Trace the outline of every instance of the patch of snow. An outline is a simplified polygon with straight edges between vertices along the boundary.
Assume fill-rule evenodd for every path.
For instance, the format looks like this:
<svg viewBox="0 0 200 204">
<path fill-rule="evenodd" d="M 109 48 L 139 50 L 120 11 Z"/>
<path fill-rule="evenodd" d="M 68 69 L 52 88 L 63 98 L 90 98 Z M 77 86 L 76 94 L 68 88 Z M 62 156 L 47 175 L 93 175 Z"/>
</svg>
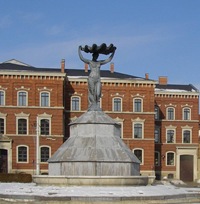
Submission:
<svg viewBox="0 0 200 204">
<path fill-rule="evenodd" d="M 168 195 L 189 194 L 195 192 L 193 191 L 200 193 L 200 188 L 186 188 L 180 187 L 178 188 L 168 183 L 167 185 L 144 186 L 120 186 L 116 187 L 106 186 L 67 186 L 63 187 L 55 186 L 38 186 L 34 183 L 24 184 L 26 183 L 1 183 L 0 190 L 1 194 L 10 195 L 35 195 L 48 197 L 52 197 L 75 196 L 93 196 L 93 197 L 97 196 L 106 197 L 113 196 L 117 197 L 126 196 L 155 196 Z"/>
</svg>

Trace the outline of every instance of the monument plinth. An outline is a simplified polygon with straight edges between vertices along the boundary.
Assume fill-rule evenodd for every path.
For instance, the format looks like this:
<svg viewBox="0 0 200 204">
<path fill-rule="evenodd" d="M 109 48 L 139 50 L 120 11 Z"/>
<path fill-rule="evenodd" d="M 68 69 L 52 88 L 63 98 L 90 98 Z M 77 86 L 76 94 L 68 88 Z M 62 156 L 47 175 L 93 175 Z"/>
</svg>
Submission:
<svg viewBox="0 0 200 204">
<path fill-rule="evenodd" d="M 102 111 L 88 111 L 81 116 L 76 120 L 70 124 L 70 137 L 58 150 L 49 160 L 49 175 L 81 176 L 134 176 L 132 175 L 138 176 L 140 169 L 140 162 L 136 157 L 124 143 L 120 137 L 121 135 L 121 127 L 111 118 Z"/>
</svg>

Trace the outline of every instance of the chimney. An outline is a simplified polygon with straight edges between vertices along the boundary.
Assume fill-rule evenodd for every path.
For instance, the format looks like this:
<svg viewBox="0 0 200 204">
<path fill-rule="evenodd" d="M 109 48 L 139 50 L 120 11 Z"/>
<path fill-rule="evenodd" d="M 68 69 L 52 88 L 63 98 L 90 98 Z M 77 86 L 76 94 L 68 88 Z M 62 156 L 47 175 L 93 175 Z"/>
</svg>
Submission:
<svg viewBox="0 0 200 204">
<path fill-rule="evenodd" d="M 167 85 L 168 81 L 167 77 L 165 76 L 160 76 L 159 79 L 159 84 L 162 85 Z"/>
<path fill-rule="evenodd" d="M 114 63 L 112 61 L 110 64 L 110 72 L 113 73 L 114 73 Z"/>
<path fill-rule="evenodd" d="M 85 72 L 88 72 L 88 64 L 86 62 L 84 68 Z"/>
<path fill-rule="evenodd" d="M 65 71 L 65 59 L 62 59 L 61 62 L 61 73 L 64 73 Z"/>
<path fill-rule="evenodd" d="M 145 73 L 145 79 L 149 79 L 149 74 L 147 73 Z"/>
</svg>

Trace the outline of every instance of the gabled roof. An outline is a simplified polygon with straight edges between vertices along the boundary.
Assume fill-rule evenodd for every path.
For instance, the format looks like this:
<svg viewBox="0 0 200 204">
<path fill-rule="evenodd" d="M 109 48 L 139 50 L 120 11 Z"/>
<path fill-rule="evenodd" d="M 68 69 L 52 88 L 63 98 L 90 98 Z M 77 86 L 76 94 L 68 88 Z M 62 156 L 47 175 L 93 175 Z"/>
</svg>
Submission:
<svg viewBox="0 0 200 204">
<path fill-rule="evenodd" d="M 14 59 L 11 59 L 2 63 L 10 63 L 18 65 L 27 66 L 31 66 L 27 64 L 18 60 Z"/>
<path fill-rule="evenodd" d="M 37 68 L 29 65 L 25 65 L 22 63 L 10 63 L 8 60 L 7 62 L 1 63 L 0 64 L 0 72 L 1 70 L 8 71 L 16 71 L 21 72 L 25 71 L 34 72 L 46 72 L 46 73 L 50 72 L 61 73 L 61 69 L 59 68 Z M 109 78 L 126 79 L 137 79 L 144 80 L 144 78 L 126 74 L 118 72 L 115 72 L 111 73 L 110 70 L 101 70 L 101 77 L 105 78 Z M 87 72 L 86 73 L 84 69 L 65 69 L 65 72 L 67 76 L 72 77 L 86 77 L 89 75 L 90 71 L 90 70 Z"/>
<path fill-rule="evenodd" d="M 9 71 L 23 71 L 38 72 L 61 72 L 61 70 L 60 69 L 48 68 L 37 68 L 32 66 L 19 64 L 15 64 L 7 62 L 8 63 L 1 63 L 0 66 L 0 70 Z"/>
<path fill-rule="evenodd" d="M 127 79 L 143 79 L 143 78 L 135 76 L 122 73 L 118 72 L 115 72 L 111 73 L 110 70 L 102 70 L 100 71 L 101 77 L 106 78 L 110 78 Z M 65 71 L 67 75 L 67 76 L 72 77 L 76 77 L 80 76 L 87 77 L 89 75 L 90 71 L 89 69 L 86 73 L 84 69 L 66 69 Z"/>
</svg>

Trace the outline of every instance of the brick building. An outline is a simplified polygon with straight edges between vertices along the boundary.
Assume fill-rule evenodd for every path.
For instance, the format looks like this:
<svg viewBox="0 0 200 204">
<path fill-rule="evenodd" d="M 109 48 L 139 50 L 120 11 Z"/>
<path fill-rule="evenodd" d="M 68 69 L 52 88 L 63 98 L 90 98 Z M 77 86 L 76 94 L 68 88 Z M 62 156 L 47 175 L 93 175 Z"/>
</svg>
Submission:
<svg viewBox="0 0 200 204">
<path fill-rule="evenodd" d="M 159 82 L 149 79 L 148 74 L 143 78 L 116 72 L 114 70 L 114 64 L 111 63 L 110 70 L 101 70 L 102 96 L 100 103 L 102 109 L 110 116 L 121 124 L 121 137 L 130 149 L 134 152 L 141 162 L 141 175 L 157 175 L 158 178 L 164 176 L 193 180 L 197 179 L 198 171 L 197 159 L 198 145 L 198 127 L 199 123 L 198 114 L 198 100 L 199 94 L 195 87 L 191 85 L 173 85 L 167 84 L 167 77 L 160 78 Z M 62 60 L 60 69 L 35 68 L 25 64 L 14 61 L 10 61 L 0 64 L 0 121 L 1 135 L 0 144 L 1 162 L 7 158 L 7 172 L 26 172 L 35 173 L 36 167 L 36 144 L 37 134 L 36 129 L 37 117 L 39 130 L 38 135 L 40 139 L 40 164 L 41 172 L 47 172 L 47 160 L 56 150 L 69 136 L 69 131 L 68 124 L 86 111 L 88 103 L 87 98 L 87 79 L 89 70 L 87 64 L 82 70 L 70 69 L 65 69 L 65 64 Z M 182 165 L 191 160 L 189 169 L 191 173 L 188 179 L 182 171 Z M 20 94 L 25 94 L 26 98 L 26 105 L 18 105 L 19 101 L 25 100 Z M 47 134 L 42 134 L 45 130 Z"/>
<path fill-rule="evenodd" d="M 38 128 L 39 141 L 40 147 L 38 151 L 40 153 L 40 164 L 41 172 L 47 171 L 48 166 L 46 161 L 51 153 L 55 152 L 59 146 L 63 143 L 63 120 L 64 116 L 63 97 L 63 83 L 65 79 L 65 74 L 60 71 L 62 70 L 46 69 L 41 69 L 35 68 L 15 60 L 13 60 L 0 64 L 0 155 L 0 172 L 27 172 L 35 174 L 36 166 L 36 155 L 37 151 L 36 147 L 37 137 L 37 130 Z"/>
<path fill-rule="evenodd" d="M 167 77 L 160 77 L 159 82 L 156 86 L 155 93 L 155 146 L 156 168 L 156 174 L 162 177 L 166 176 L 170 178 L 175 178 L 180 179 L 186 181 L 192 181 L 198 178 L 198 166 L 197 162 L 198 156 L 198 147 L 199 101 L 199 94 L 197 89 L 193 86 L 191 84 L 187 85 L 183 85 L 167 84 Z"/>
</svg>

